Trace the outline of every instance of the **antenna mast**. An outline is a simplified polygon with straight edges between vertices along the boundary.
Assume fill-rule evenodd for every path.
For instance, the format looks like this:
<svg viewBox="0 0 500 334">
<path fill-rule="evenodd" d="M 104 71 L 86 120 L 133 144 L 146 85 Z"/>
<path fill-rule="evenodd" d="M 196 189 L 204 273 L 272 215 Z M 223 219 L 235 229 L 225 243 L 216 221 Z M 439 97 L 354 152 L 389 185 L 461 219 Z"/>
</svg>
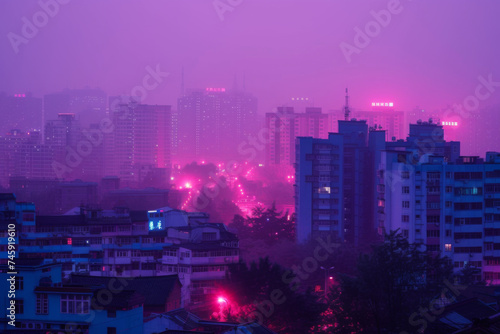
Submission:
<svg viewBox="0 0 500 334">
<path fill-rule="evenodd" d="M 346 88 L 345 104 L 344 109 L 344 116 L 346 121 L 350 120 L 349 119 L 350 114 L 349 103 L 348 89 Z"/>
</svg>

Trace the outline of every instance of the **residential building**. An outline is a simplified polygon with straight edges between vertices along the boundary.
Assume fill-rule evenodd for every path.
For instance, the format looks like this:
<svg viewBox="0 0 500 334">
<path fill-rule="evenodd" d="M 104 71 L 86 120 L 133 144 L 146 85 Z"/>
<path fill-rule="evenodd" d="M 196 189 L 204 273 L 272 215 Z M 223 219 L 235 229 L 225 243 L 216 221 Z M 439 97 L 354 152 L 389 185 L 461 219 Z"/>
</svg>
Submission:
<svg viewBox="0 0 500 334">
<path fill-rule="evenodd" d="M 350 120 L 352 121 L 339 121 L 339 133 L 330 133 L 328 139 L 319 139 L 308 137 L 297 137 L 296 170 L 296 191 L 297 235 L 300 243 L 323 234 L 332 234 L 337 237 L 357 245 L 371 239 L 374 208 L 371 201 L 374 196 L 375 163 L 379 152 L 385 148 L 385 131 L 369 130 L 365 121 Z"/>
<path fill-rule="evenodd" d="M 182 96 L 178 100 L 176 116 L 172 123 L 177 129 L 173 130 L 176 134 L 172 143 L 176 162 L 182 164 L 205 160 L 215 162 L 230 160 L 238 154 L 240 145 L 247 141 L 249 136 L 255 134 L 257 127 L 257 99 L 252 95 L 243 91 L 210 87 L 203 90 L 194 90 Z"/>
<path fill-rule="evenodd" d="M 371 110 L 366 111 L 360 110 L 353 110 L 351 117 L 362 119 L 367 121 L 368 126 L 376 128 L 380 130 L 386 130 L 386 141 L 398 140 L 399 139 L 403 139 L 407 136 L 404 132 L 405 128 L 405 112 L 396 110 L 393 102 L 371 102 Z"/>
<path fill-rule="evenodd" d="M 118 295 L 113 293 L 109 290 L 98 287 L 68 285 L 62 284 L 61 263 L 43 263 L 43 259 L 31 260 L 22 260 L 16 259 L 15 294 L 12 298 L 0 298 L 0 307 L 5 310 L 11 305 L 11 300 L 15 301 L 15 327 L 8 323 L 12 321 L 7 315 L 0 318 L 0 330 L 4 333 L 34 332 L 39 331 L 59 333 L 76 332 L 90 334 L 100 334 L 119 333 L 127 330 L 134 329 L 134 333 L 142 333 L 143 320 L 142 301 L 135 296 L 133 291 L 123 291 Z M 9 281 L 2 279 L 0 283 L 0 287 L 5 291 L 9 291 Z M 0 265 L 0 272 L 6 276 L 9 270 L 7 265 Z"/>
<path fill-rule="evenodd" d="M 112 143 L 109 148 L 112 161 L 110 173 L 119 177 L 122 183 L 136 186 L 148 178 L 153 178 L 154 173 L 161 174 L 161 184 L 165 185 L 169 176 L 169 170 L 171 165 L 170 156 L 170 133 L 171 117 L 170 106 L 162 105 L 144 105 L 133 102 L 126 104 L 118 104 L 111 112 L 114 129 Z M 157 171 L 162 170 L 163 174 Z"/>
<path fill-rule="evenodd" d="M 167 207 L 148 211 L 130 211 L 126 208 L 116 208 L 112 210 L 104 210 L 88 207 L 57 216 L 37 216 L 35 221 L 33 204 L 16 203 L 15 198 L 12 194 L 3 194 L 1 198 L 5 198 L 6 208 L 1 211 L 6 218 L 2 226 L 2 233 L 6 235 L 9 222 L 17 219 L 16 227 L 19 232 L 18 249 L 18 257 L 31 259 L 42 258 L 49 262 L 55 261 L 62 264 L 62 279 L 67 280 L 72 272 L 94 276 L 111 277 L 125 277 L 177 275 L 182 285 L 182 306 L 187 305 L 198 308 L 205 308 L 217 292 L 217 283 L 225 279 L 228 266 L 239 261 L 239 246 L 237 237 L 228 231 L 224 224 L 209 222 L 208 214 L 175 210 Z M 0 246 L 5 252 L 2 261 L 6 262 L 7 247 L 6 243 Z"/>
<path fill-rule="evenodd" d="M 450 257 L 456 270 L 460 270 L 467 266 L 476 268 L 475 280 L 484 280 L 491 284 L 498 284 L 500 280 L 500 245 L 500 240 L 496 238 L 500 233 L 500 216 L 497 211 L 500 206 L 500 154 L 495 152 L 487 152 L 485 160 L 478 157 L 461 157 L 453 162 L 448 162 L 442 156 L 424 155 L 416 162 L 412 161 L 413 157 L 411 152 L 386 151 L 383 155 L 379 171 L 379 230 L 384 231 L 399 229 L 410 241 L 424 245 L 428 251 Z"/>
<path fill-rule="evenodd" d="M 300 136 L 307 136 L 324 139 L 328 138 L 328 115 L 323 113 L 321 108 L 310 107 L 306 107 L 305 113 L 296 113 L 293 107 L 278 107 L 276 113 L 266 113 L 266 128 L 268 132 L 268 136 L 266 146 L 266 164 L 271 167 L 275 167 L 283 176 L 293 175 L 293 165 L 295 161 L 295 139 Z"/>
<path fill-rule="evenodd" d="M 12 129 L 17 129 L 21 132 L 43 131 L 43 119 L 42 98 L 37 98 L 28 93 L 10 95 L 0 94 L 0 113 L 2 116 L 2 122 L 0 125 L 0 137 Z"/>
</svg>

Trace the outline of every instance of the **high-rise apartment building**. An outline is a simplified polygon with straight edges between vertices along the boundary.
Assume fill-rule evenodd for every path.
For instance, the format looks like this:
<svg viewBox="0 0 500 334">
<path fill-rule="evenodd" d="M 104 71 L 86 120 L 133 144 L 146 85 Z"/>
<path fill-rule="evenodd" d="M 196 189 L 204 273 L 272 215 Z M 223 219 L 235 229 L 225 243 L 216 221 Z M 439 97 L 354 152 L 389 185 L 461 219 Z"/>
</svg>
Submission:
<svg viewBox="0 0 500 334">
<path fill-rule="evenodd" d="M 369 131 L 366 121 L 339 121 L 339 133 L 330 133 L 328 139 L 319 139 L 308 137 L 297 138 L 296 169 L 296 197 L 297 231 L 299 243 L 323 234 L 332 234 L 339 238 L 357 245 L 371 238 L 373 233 L 371 227 L 374 209 L 371 200 L 374 194 L 374 180 L 375 176 L 374 167 L 377 153 L 384 148 L 384 131 Z"/>
<path fill-rule="evenodd" d="M 500 230 L 500 215 L 498 211 L 500 207 L 500 153 L 488 152 L 485 160 L 478 157 L 463 156 L 451 163 L 439 156 L 422 156 L 418 162 L 412 162 L 413 157 L 411 152 L 384 151 L 379 173 L 379 213 L 378 218 L 380 231 L 400 230 L 410 241 L 424 245 L 427 251 L 450 257 L 457 271 L 468 266 L 476 269 L 475 280 L 484 280 L 491 284 L 498 284 L 500 280 L 500 245 L 499 240 Z"/>
<path fill-rule="evenodd" d="M 257 99 L 250 94 L 237 90 L 229 91 L 224 88 L 207 88 L 203 90 L 197 90 L 178 98 L 178 105 L 172 121 L 174 135 L 172 144 L 176 162 L 185 163 L 201 160 L 233 160 L 238 154 L 238 147 L 256 131 L 257 125 Z"/>
<path fill-rule="evenodd" d="M 113 160 L 112 167 L 113 175 L 117 175 L 125 182 L 141 182 L 149 174 L 154 173 L 158 170 L 164 171 L 164 182 L 165 182 L 170 164 L 170 135 L 171 113 L 170 106 L 162 105 L 145 105 L 132 102 L 126 104 L 120 104 L 117 109 L 112 111 L 112 119 L 114 128 L 113 135 L 113 142 L 110 148 L 112 152 L 112 157 L 107 157 Z"/>
<path fill-rule="evenodd" d="M 105 116 L 106 108 L 106 93 L 99 89 L 68 89 L 61 92 L 48 94 L 44 96 L 44 110 L 45 120 L 55 119 L 58 114 L 72 113 L 77 115 L 80 121 L 86 126 L 93 122 L 98 122 Z"/>
<path fill-rule="evenodd" d="M 31 94 L 15 94 L 11 96 L 3 95 L 0 94 L 0 115 L 2 115 L 2 122 L 0 125 L 0 136 L 4 135 L 11 130 L 14 129 L 24 132 L 41 131 L 43 126 L 43 118 L 42 99 L 31 96 Z"/>
<path fill-rule="evenodd" d="M 351 116 L 360 119 L 366 120 L 368 125 L 371 127 L 377 127 L 377 129 L 384 130 L 386 131 L 386 140 L 388 141 L 400 139 L 404 139 L 406 136 L 404 123 L 405 121 L 405 112 L 396 110 L 393 102 L 373 102 L 371 105 L 371 110 L 366 111 L 358 110 L 352 112 Z"/>
<path fill-rule="evenodd" d="M 320 234 L 334 232 L 338 237 L 348 242 L 358 245 L 374 238 L 378 225 L 377 221 L 379 198 L 376 187 L 377 170 L 383 159 L 382 152 L 386 151 L 407 152 L 418 161 L 422 156 L 437 155 L 448 161 L 452 161 L 460 156 L 460 143 L 444 141 L 443 127 L 437 124 L 425 122 L 410 125 L 410 135 L 406 141 L 386 141 L 386 131 L 369 128 L 366 121 L 338 121 L 339 133 L 330 133 L 328 139 L 305 138 L 301 137 L 297 139 L 296 174 L 296 204 L 298 241 L 303 242 Z M 330 200 L 329 196 L 324 195 L 325 191 L 335 192 L 339 191 L 340 195 L 335 197 L 334 204 L 340 206 L 329 212 L 324 200 L 320 209 L 318 201 L 324 198 Z M 332 153 L 319 153 L 318 149 L 324 145 L 329 146 Z"/>
<path fill-rule="evenodd" d="M 278 107 L 277 112 L 266 114 L 266 128 L 268 131 L 268 141 L 266 145 L 266 162 L 268 166 L 275 167 L 284 175 L 293 175 L 293 165 L 295 161 L 295 139 L 300 136 L 308 136 L 326 139 L 328 136 L 328 115 L 323 113 L 321 108 L 311 107 L 307 107 L 304 113 L 296 113 L 293 107 Z"/>
</svg>

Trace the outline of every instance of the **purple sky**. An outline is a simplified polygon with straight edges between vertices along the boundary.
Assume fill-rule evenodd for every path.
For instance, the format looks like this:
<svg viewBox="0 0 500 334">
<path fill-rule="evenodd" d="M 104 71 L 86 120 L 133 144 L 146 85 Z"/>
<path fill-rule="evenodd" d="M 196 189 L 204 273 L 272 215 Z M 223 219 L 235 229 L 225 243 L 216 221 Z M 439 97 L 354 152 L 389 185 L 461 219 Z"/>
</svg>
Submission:
<svg viewBox="0 0 500 334">
<path fill-rule="evenodd" d="M 371 100 L 394 100 L 398 109 L 409 110 L 417 105 L 430 109 L 445 108 L 448 104 L 461 103 L 465 97 L 474 93 L 478 76 L 492 74 L 495 81 L 500 81 L 500 48 L 498 44 L 500 2 L 496 0 L 467 1 L 463 0 L 401 0 L 401 13 L 392 15 L 391 22 L 348 62 L 340 49 L 341 42 L 353 44 L 356 26 L 364 30 L 366 24 L 374 19 L 369 12 L 386 9 L 391 1 L 319 0 L 246 0 L 224 14 L 224 21 L 220 20 L 211 0 L 149 0 L 145 1 L 113 0 L 73 0 L 59 8 L 59 12 L 15 53 L 8 38 L 9 31 L 22 36 L 23 16 L 33 21 L 33 15 L 42 9 L 36 0 L 0 1 L 0 91 L 15 93 L 31 91 L 37 96 L 67 88 L 100 87 L 110 95 L 130 93 L 131 89 L 142 82 L 147 66 L 155 67 L 158 63 L 163 71 L 170 72 L 170 76 L 148 96 L 146 103 L 174 104 L 180 91 L 181 67 L 184 65 L 186 88 L 209 87 L 232 87 L 235 73 L 240 79 L 246 73 L 246 88 L 259 98 L 260 112 L 267 112 L 294 96 L 308 97 L 327 110 L 342 107 L 344 87 L 349 86 L 353 108 L 367 108 Z M 500 101 L 500 88 L 482 104 L 487 105 Z"/>
</svg>

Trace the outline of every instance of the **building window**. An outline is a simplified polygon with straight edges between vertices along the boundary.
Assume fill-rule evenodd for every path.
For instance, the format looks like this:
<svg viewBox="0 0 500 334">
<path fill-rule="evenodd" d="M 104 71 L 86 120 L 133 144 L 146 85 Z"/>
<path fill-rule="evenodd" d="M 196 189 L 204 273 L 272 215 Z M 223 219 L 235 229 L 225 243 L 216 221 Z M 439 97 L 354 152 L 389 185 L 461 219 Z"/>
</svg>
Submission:
<svg viewBox="0 0 500 334">
<path fill-rule="evenodd" d="M 409 215 L 402 215 L 401 219 L 403 223 L 404 222 L 409 222 Z"/>
<path fill-rule="evenodd" d="M 318 193 L 321 194 L 330 194 L 331 192 L 331 188 L 329 187 L 322 187 L 318 188 Z"/>
<path fill-rule="evenodd" d="M 452 193 L 453 191 L 453 187 L 451 186 L 446 186 L 445 188 L 445 192 L 448 193 Z"/>
<path fill-rule="evenodd" d="M 117 257 L 127 257 L 128 255 L 128 251 L 117 251 L 116 254 L 117 252 Z"/>
<path fill-rule="evenodd" d="M 24 300 L 22 299 L 16 299 L 15 302 L 15 310 L 16 314 L 23 314 L 24 312 Z"/>
<path fill-rule="evenodd" d="M 23 290 L 24 288 L 24 280 L 22 276 L 16 276 L 15 279 L 15 289 L 18 290 Z"/>
<path fill-rule="evenodd" d="M 440 246 L 438 245 L 427 245 L 427 251 L 432 252 L 439 252 L 440 250 Z"/>
<path fill-rule="evenodd" d="M 440 216 L 434 215 L 436 216 L 427 216 L 427 223 L 440 223 Z"/>
<path fill-rule="evenodd" d="M 117 331 L 116 327 L 107 327 L 107 334 L 116 334 L 117 332 Z"/>
<path fill-rule="evenodd" d="M 401 174 L 402 179 L 409 179 L 410 177 L 409 171 L 403 171 Z"/>
<path fill-rule="evenodd" d="M 177 257 L 177 251 L 175 250 L 165 250 L 163 254 L 166 256 L 173 257 Z"/>
<path fill-rule="evenodd" d="M 116 318 L 116 310 L 108 310 L 107 313 L 107 317 L 110 318 Z"/>
<path fill-rule="evenodd" d="M 438 237 L 436 238 L 440 237 L 440 231 L 438 230 L 427 230 L 427 237 L 429 238 L 434 237 Z"/>
<path fill-rule="evenodd" d="M 407 229 L 403 229 L 402 232 L 403 237 L 408 238 L 409 236 L 409 230 Z"/>
<path fill-rule="evenodd" d="M 90 296 L 80 295 L 63 294 L 61 297 L 61 313 L 78 314 L 89 314 Z"/>
<path fill-rule="evenodd" d="M 446 209 L 447 208 L 451 208 L 452 206 L 452 202 L 450 201 L 446 201 L 445 204 Z"/>
<path fill-rule="evenodd" d="M 405 194 L 409 194 L 410 192 L 410 187 L 408 186 L 403 186 L 402 189 L 402 193 Z"/>
<path fill-rule="evenodd" d="M 452 245 L 450 244 L 445 244 L 445 251 L 450 252 L 452 251 Z"/>
<path fill-rule="evenodd" d="M 205 241 L 212 241 L 216 240 L 216 232 L 203 232 L 202 235 L 202 240 Z"/>
<path fill-rule="evenodd" d="M 39 314 L 48 314 L 48 295 L 46 294 L 37 294 L 36 299 L 36 313 Z"/>
<path fill-rule="evenodd" d="M 448 229 L 447 229 L 445 233 L 446 233 L 446 237 L 451 237 L 452 235 L 452 231 Z"/>
<path fill-rule="evenodd" d="M 402 201 L 402 207 L 405 208 L 409 208 L 410 206 L 410 202 L 408 201 Z"/>
</svg>

